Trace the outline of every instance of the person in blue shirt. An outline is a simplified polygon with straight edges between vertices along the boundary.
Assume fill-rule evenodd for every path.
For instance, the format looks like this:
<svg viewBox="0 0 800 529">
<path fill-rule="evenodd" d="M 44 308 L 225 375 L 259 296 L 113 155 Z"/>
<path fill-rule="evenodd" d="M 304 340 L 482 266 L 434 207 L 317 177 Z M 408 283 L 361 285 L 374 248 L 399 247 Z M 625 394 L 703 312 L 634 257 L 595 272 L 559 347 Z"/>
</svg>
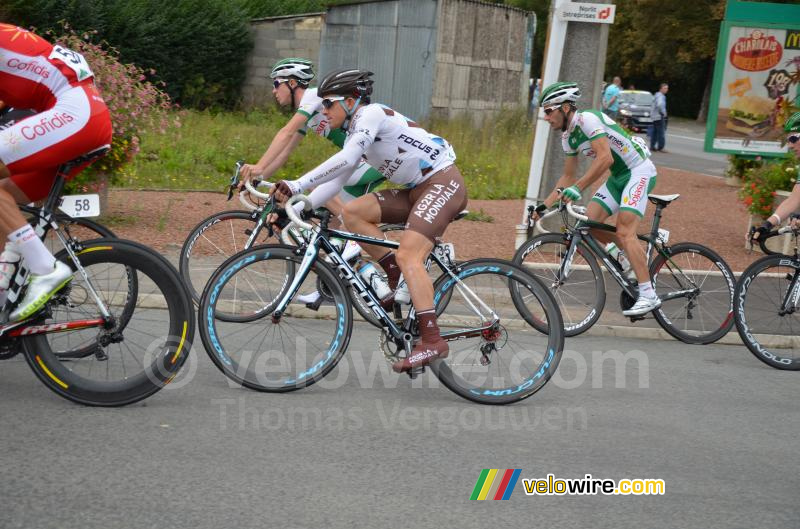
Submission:
<svg viewBox="0 0 800 529">
<path fill-rule="evenodd" d="M 621 78 L 617 76 L 613 78 L 612 83 L 606 87 L 603 98 L 603 105 L 604 113 L 616 122 L 619 108 L 619 93 L 621 89 Z"/>
</svg>

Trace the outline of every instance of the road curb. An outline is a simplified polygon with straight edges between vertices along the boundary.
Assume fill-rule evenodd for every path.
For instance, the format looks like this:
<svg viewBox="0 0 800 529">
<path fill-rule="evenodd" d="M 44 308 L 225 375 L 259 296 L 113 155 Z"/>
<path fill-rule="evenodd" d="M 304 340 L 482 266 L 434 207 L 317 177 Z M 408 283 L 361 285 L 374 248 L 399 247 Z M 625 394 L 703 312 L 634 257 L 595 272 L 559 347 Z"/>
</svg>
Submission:
<svg viewBox="0 0 800 529">
<path fill-rule="evenodd" d="M 628 326 L 621 326 L 596 324 L 587 331 L 581 335 L 611 337 L 642 339 L 653 339 L 674 341 L 676 339 L 660 328 L 652 328 Z M 715 343 L 725 345 L 744 345 L 736 330 L 732 330 Z"/>
</svg>

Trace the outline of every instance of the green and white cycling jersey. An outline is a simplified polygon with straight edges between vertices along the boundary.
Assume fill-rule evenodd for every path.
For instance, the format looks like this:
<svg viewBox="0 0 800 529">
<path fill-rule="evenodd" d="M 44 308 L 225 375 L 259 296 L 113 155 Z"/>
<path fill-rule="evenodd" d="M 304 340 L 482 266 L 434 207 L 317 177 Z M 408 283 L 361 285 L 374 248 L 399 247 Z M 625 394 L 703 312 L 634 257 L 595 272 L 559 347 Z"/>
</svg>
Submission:
<svg viewBox="0 0 800 529">
<path fill-rule="evenodd" d="M 320 136 L 328 139 L 338 147 L 342 148 L 346 138 L 346 133 L 342 128 L 331 130 L 326 118 L 322 113 L 322 99 L 317 94 L 317 88 L 306 89 L 296 112 L 306 117 L 306 122 L 303 128 L 299 132 L 304 135 L 311 131 Z"/>
<path fill-rule="evenodd" d="M 613 161 L 610 170 L 611 174 L 606 183 L 597 190 L 592 200 L 601 204 L 610 215 L 621 209 L 634 211 L 640 216 L 644 215 L 648 194 L 656 183 L 656 169 L 650 159 L 650 152 L 644 140 L 636 136 L 632 136 L 604 113 L 596 110 L 587 110 L 575 113 L 567 129 L 562 136 L 562 146 L 566 156 L 576 156 L 580 153 L 590 158 L 595 158 L 596 154 L 592 148 L 591 141 L 603 136 L 607 138 Z"/>
<path fill-rule="evenodd" d="M 335 145 L 341 149 L 344 145 L 347 135 L 346 131 L 340 128 L 332 130 L 322 112 L 322 100 L 317 93 L 317 88 L 308 88 L 305 92 L 296 112 L 307 118 L 304 126 L 298 133 L 305 135 L 310 131 L 329 140 Z M 385 180 L 384 176 L 369 164 L 362 162 L 353 173 L 339 194 L 340 198 L 345 202 L 369 193 Z"/>
<path fill-rule="evenodd" d="M 596 156 L 591 146 L 591 141 L 602 136 L 607 136 L 613 160 L 610 170 L 612 179 L 621 177 L 630 178 L 631 170 L 649 159 L 650 153 L 645 141 L 636 136 L 632 136 L 609 117 L 597 110 L 588 110 L 576 112 L 566 131 L 562 135 L 562 146 L 566 156 L 575 156 L 579 153 L 591 158 Z"/>
</svg>

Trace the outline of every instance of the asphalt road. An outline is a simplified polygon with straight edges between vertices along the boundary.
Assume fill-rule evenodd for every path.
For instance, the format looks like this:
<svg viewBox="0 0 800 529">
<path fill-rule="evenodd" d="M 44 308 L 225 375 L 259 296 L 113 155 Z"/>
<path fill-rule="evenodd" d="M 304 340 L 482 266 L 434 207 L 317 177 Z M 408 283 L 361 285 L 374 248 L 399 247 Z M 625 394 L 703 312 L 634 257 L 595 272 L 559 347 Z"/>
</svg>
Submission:
<svg viewBox="0 0 800 529">
<path fill-rule="evenodd" d="M 708 153 L 703 150 L 705 134 L 705 124 L 698 124 L 692 120 L 677 118 L 670 118 L 665 141 L 665 152 L 654 152 L 652 158 L 657 167 L 665 167 L 722 177 L 727 166 L 726 154 Z M 639 136 L 646 137 L 645 133 Z"/>
<path fill-rule="evenodd" d="M 322 384 L 289 394 L 263 394 L 230 386 L 197 344 L 183 377 L 144 403 L 120 409 L 93 409 L 74 405 L 55 396 L 39 383 L 20 357 L 0 364 L 0 465 L 0 528 L 93 527 L 212 527 L 507 527 L 520 525 L 540 527 L 799 527 L 797 437 L 800 424 L 798 373 L 777 371 L 762 364 L 740 346 L 688 346 L 672 341 L 588 337 L 570 339 L 555 379 L 532 398 L 512 406 L 488 407 L 468 403 L 451 393 L 428 374 L 414 381 L 394 375 L 375 349 L 376 333 L 361 323 L 345 360 Z M 664 496 L 527 496 L 518 481 L 509 502 L 470 502 L 469 497 L 483 468 L 520 468 L 522 479 L 545 478 L 550 472 L 558 478 L 648 478 L 665 480 Z"/>
</svg>

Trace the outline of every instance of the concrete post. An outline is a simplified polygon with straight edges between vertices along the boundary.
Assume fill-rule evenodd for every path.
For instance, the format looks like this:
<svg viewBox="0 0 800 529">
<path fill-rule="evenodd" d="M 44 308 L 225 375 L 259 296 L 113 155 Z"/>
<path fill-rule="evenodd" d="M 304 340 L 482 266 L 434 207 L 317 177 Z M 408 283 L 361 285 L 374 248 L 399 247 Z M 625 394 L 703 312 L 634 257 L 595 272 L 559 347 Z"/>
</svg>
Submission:
<svg viewBox="0 0 800 529">
<path fill-rule="evenodd" d="M 560 63 L 557 79 L 548 79 L 547 71 L 544 76 L 544 87 L 554 81 L 574 81 L 578 83 L 583 95 L 578 103 L 578 109 L 601 108 L 601 92 L 606 58 L 609 24 L 578 22 L 568 22 L 566 30 L 566 34 L 561 51 Z M 546 135 L 545 146 L 537 145 L 541 140 L 535 141 L 529 181 L 529 190 L 526 199 L 526 206 L 547 196 L 552 190 L 561 174 L 565 158 L 562 148 L 560 131 L 553 131 Z M 578 176 L 589 166 L 587 160 L 580 160 Z M 537 123 L 536 132 L 538 136 L 546 126 L 549 130 L 547 123 Z M 582 3 L 610 3 L 609 0 L 582 0 Z M 552 0 L 551 11 L 555 12 L 556 7 L 564 0 Z M 537 121 L 543 121 L 543 111 L 537 108 Z M 538 194 L 532 197 L 531 193 L 536 187 L 538 179 Z M 543 149 L 545 151 L 543 160 L 537 158 Z M 551 71 L 552 65 L 545 64 L 546 70 Z M 589 197 L 585 196 L 583 201 L 588 201 Z"/>
</svg>

